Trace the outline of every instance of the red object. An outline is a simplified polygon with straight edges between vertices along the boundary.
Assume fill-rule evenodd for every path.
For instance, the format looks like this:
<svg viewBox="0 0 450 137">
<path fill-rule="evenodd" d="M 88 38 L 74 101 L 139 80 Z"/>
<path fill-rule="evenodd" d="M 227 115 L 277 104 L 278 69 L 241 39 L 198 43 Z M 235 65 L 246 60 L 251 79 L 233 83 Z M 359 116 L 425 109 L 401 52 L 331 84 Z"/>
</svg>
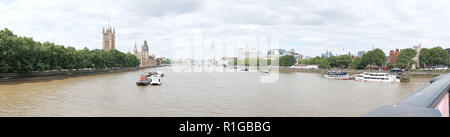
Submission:
<svg viewBox="0 0 450 137">
<path fill-rule="evenodd" d="M 141 76 L 140 79 L 142 81 L 147 79 L 147 77 L 145 76 Z"/>
</svg>

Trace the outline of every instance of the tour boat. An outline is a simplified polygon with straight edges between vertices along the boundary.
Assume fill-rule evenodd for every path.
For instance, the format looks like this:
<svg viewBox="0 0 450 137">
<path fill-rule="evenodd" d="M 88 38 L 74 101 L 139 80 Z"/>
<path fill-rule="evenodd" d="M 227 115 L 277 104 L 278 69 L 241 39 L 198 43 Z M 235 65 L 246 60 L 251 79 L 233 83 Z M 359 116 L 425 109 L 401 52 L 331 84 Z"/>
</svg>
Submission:
<svg viewBox="0 0 450 137">
<path fill-rule="evenodd" d="M 355 74 L 354 77 L 355 81 L 363 81 L 364 79 L 364 75 L 362 74 Z"/>
<path fill-rule="evenodd" d="M 150 78 L 150 84 L 153 85 L 161 85 L 161 78 L 157 75 L 152 75 Z"/>
<path fill-rule="evenodd" d="M 346 80 L 350 79 L 350 77 L 347 72 L 335 71 L 329 71 L 325 74 L 324 75 L 325 78 L 337 79 L 342 80 Z"/>
<path fill-rule="evenodd" d="M 355 80 L 359 81 L 374 82 L 382 82 L 389 83 L 396 82 L 400 82 L 400 79 L 395 75 L 391 75 L 387 73 L 363 73 L 362 76 L 362 78 L 357 75 L 355 78 Z"/>
<path fill-rule="evenodd" d="M 140 80 L 137 82 L 136 83 L 137 86 L 145 86 L 149 85 L 151 81 L 150 82 L 149 76 L 151 76 L 147 73 L 144 74 L 143 73 L 140 77 Z"/>
</svg>

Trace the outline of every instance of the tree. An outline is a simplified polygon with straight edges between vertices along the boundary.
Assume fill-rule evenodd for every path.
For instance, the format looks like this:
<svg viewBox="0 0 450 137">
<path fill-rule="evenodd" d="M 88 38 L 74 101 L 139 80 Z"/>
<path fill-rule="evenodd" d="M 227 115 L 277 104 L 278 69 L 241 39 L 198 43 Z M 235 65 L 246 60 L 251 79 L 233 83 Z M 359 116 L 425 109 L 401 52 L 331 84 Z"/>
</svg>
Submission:
<svg viewBox="0 0 450 137">
<path fill-rule="evenodd" d="M 237 58 L 234 58 L 233 61 L 233 66 L 237 66 L 238 62 Z"/>
<path fill-rule="evenodd" d="M 330 63 L 331 68 L 332 67 L 336 67 L 344 69 L 348 67 L 352 61 L 351 57 L 348 55 L 341 55 L 339 56 L 335 56 L 328 58 Z"/>
<path fill-rule="evenodd" d="M 334 67 L 333 68 L 338 66 L 338 56 L 333 56 L 329 57 L 327 58 L 328 57 L 323 57 L 321 58 L 325 58 L 328 60 L 330 67 Z"/>
<path fill-rule="evenodd" d="M 357 57 L 352 61 L 351 66 L 353 69 L 364 69 L 366 65 L 362 63 L 362 58 L 361 57 Z"/>
<path fill-rule="evenodd" d="M 374 65 L 381 66 L 385 63 L 386 59 L 385 53 L 380 49 L 378 47 L 377 49 L 370 51 L 363 55 L 361 61 L 362 65 L 366 66 L 369 65 L 370 65 L 372 70 L 373 66 Z"/>
<path fill-rule="evenodd" d="M 419 54 L 419 60 L 420 66 L 425 67 L 431 67 L 430 64 L 431 64 L 430 61 L 431 54 L 430 49 L 426 48 L 422 48 Z"/>
<path fill-rule="evenodd" d="M 326 58 L 321 58 L 318 64 L 319 69 L 320 68 L 324 68 L 327 69 L 331 68 L 330 64 Z"/>
<path fill-rule="evenodd" d="M 329 58 L 325 57 L 321 57 L 317 56 L 317 57 L 306 59 L 305 59 L 300 62 L 301 64 L 314 65 L 318 65 L 319 68 L 324 68 L 326 69 L 331 68 L 330 61 L 329 63 Z"/>
<path fill-rule="evenodd" d="M 305 64 L 302 62 L 304 62 L 302 58 L 299 58 L 297 61 L 298 64 Z"/>
<path fill-rule="evenodd" d="M 162 59 L 162 64 L 171 64 L 171 60 L 169 59 Z"/>
<path fill-rule="evenodd" d="M 280 64 L 278 65 L 283 66 L 291 66 L 295 64 L 296 62 L 296 60 L 294 56 L 288 55 L 286 55 L 279 58 L 279 60 Z"/>
<path fill-rule="evenodd" d="M 271 65 L 272 59 L 266 59 L 268 60 L 263 60 L 265 61 L 267 65 Z"/>
<path fill-rule="evenodd" d="M 412 63 L 413 64 L 417 62 L 411 59 L 414 58 L 417 54 L 417 53 L 414 49 L 410 48 L 406 48 L 408 49 L 404 49 L 399 53 L 398 57 L 397 62 L 395 65 L 396 67 L 401 68 L 410 68 Z"/>
<path fill-rule="evenodd" d="M 71 72 L 75 67 L 75 63 L 76 59 L 75 61 L 76 49 L 73 47 L 68 47 L 66 48 L 65 59 L 66 63 L 64 64 L 64 68 L 67 69 L 69 69 Z"/>
<path fill-rule="evenodd" d="M 303 64 L 312 65 L 318 65 L 323 58 L 318 56 L 313 58 L 307 59 L 302 61 Z"/>
<path fill-rule="evenodd" d="M 428 67 L 440 65 L 449 65 L 449 56 L 447 52 L 447 51 L 438 46 L 430 49 L 425 48 L 421 49 L 421 51 L 419 55 L 420 64 L 424 66 L 428 66 Z"/>
</svg>

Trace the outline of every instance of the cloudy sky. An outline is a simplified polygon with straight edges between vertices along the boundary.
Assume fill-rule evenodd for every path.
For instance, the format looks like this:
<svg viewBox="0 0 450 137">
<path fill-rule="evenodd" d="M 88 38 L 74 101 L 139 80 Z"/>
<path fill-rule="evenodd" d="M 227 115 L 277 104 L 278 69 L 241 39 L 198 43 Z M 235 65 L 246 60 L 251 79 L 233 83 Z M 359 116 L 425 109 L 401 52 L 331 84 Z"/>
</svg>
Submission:
<svg viewBox="0 0 450 137">
<path fill-rule="evenodd" d="M 7 0 L 0 0 L 0 29 L 7 28 L 21 36 L 26 36 L 42 42 L 49 41 L 67 46 L 72 46 L 78 49 L 85 47 L 92 49 L 101 48 L 102 28 L 111 25 L 116 29 L 116 48 L 124 52 L 132 51 L 135 41 L 139 45 L 145 40 L 150 41 L 150 52 L 160 56 L 170 57 L 183 54 L 190 55 L 195 53 L 189 50 L 201 48 L 209 48 L 206 52 L 214 50 L 218 54 L 232 57 L 237 47 L 256 43 L 263 44 L 268 39 L 277 40 L 280 48 L 293 49 L 306 56 L 317 56 L 328 50 L 338 54 L 353 53 L 363 50 L 370 50 L 374 46 L 387 52 L 391 49 L 411 47 L 420 43 L 424 47 L 433 47 L 439 45 L 445 48 L 450 47 L 450 1 L 446 0 L 304 0 L 169 0 Z"/>
</svg>

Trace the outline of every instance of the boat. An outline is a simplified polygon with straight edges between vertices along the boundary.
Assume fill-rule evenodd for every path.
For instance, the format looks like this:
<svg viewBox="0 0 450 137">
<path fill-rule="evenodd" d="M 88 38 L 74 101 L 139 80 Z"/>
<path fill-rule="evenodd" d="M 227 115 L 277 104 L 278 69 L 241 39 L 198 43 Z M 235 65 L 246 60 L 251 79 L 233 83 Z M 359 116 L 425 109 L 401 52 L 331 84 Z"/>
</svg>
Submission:
<svg viewBox="0 0 450 137">
<path fill-rule="evenodd" d="M 397 75 L 402 74 L 404 71 L 403 70 L 398 68 L 395 68 L 391 70 L 390 73 L 390 74 Z"/>
<path fill-rule="evenodd" d="M 354 77 L 355 81 L 363 81 L 364 79 L 364 75 L 362 74 L 355 74 Z"/>
<path fill-rule="evenodd" d="M 143 73 L 140 77 L 140 80 L 136 82 L 136 85 L 139 86 L 146 86 L 150 84 L 151 82 L 151 80 L 149 78 L 150 74 L 146 73 L 144 75 Z"/>
<path fill-rule="evenodd" d="M 153 85 L 161 85 L 161 80 L 160 76 L 156 75 L 152 75 L 151 77 L 150 75 L 150 84 Z"/>
<path fill-rule="evenodd" d="M 400 82 L 400 80 L 396 75 L 392 75 L 387 73 L 365 73 L 357 75 L 356 74 L 355 80 L 357 81 L 374 82 L 380 82 L 387 83 Z M 359 76 L 362 75 L 362 78 Z"/>
<path fill-rule="evenodd" d="M 350 79 L 350 77 L 347 72 L 343 71 L 328 71 L 325 75 L 324 73 L 324 77 L 327 78 L 333 79 L 346 80 Z"/>
<path fill-rule="evenodd" d="M 268 70 L 263 70 L 260 72 L 265 73 L 270 73 L 270 71 Z"/>
</svg>

